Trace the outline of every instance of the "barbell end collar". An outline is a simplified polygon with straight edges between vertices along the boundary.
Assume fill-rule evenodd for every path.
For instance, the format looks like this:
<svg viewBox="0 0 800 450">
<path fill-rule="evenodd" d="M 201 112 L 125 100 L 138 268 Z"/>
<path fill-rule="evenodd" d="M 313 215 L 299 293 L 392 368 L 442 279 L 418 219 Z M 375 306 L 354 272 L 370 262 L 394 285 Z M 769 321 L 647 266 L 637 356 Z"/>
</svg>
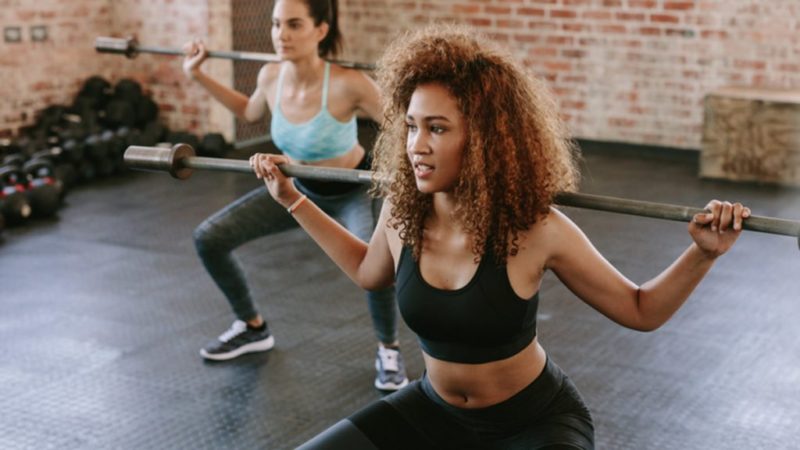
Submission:
<svg viewBox="0 0 800 450">
<path fill-rule="evenodd" d="M 189 144 L 178 143 L 169 148 L 163 148 L 140 146 L 129 146 L 126 150 L 123 157 L 125 164 L 129 167 L 141 170 L 168 171 L 174 178 L 182 180 L 188 179 L 192 175 L 193 170 L 183 164 L 183 159 L 195 156 L 195 151 Z"/>
<path fill-rule="evenodd" d="M 135 37 L 121 38 L 108 37 L 100 36 L 95 39 L 95 50 L 100 53 L 122 54 L 131 59 L 135 58 L 138 54 L 138 42 Z"/>
</svg>

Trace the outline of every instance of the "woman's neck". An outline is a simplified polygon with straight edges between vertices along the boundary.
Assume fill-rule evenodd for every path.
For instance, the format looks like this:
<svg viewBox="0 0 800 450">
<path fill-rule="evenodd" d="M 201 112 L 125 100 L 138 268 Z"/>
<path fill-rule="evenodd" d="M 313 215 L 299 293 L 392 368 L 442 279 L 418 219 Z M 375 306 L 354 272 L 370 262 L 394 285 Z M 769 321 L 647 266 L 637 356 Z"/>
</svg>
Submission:
<svg viewBox="0 0 800 450">
<path fill-rule="evenodd" d="M 451 217 L 456 205 L 455 199 L 451 193 L 445 192 L 437 192 L 432 194 L 432 206 L 433 210 L 432 215 L 442 218 L 447 218 Z"/>
<path fill-rule="evenodd" d="M 315 54 L 308 57 L 294 60 L 287 60 L 284 62 L 285 66 L 285 75 L 290 82 L 298 88 L 302 89 L 318 85 L 321 81 L 324 75 L 324 67 L 325 61 Z"/>
<path fill-rule="evenodd" d="M 454 216 L 456 205 L 455 199 L 451 193 L 438 192 L 433 194 L 432 205 L 432 211 L 429 218 L 429 224 L 441 229 L 447 229 L 455 231 L 462 228 Z"/>
</svg>

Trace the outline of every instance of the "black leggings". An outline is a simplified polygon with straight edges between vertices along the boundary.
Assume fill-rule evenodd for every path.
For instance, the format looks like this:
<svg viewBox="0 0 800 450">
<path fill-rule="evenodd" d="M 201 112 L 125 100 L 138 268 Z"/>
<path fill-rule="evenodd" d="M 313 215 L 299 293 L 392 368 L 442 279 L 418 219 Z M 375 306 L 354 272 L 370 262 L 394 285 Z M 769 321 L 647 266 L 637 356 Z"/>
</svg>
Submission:
<svg viewBox="0 0 800 450">
<path fill-rule="evenodd" d="M 545 370 L 532 383 L 510 399 L 489 407 L 477 409 L 463 409 L 448 404 L 436 394 L 426 377 L 412 383 L 405 388 L 370 405 L 336 424 L 299 448 L 303 450 L 344 449 L 354 450 L 435 449 L 482 449 L 501 450 L 532 449 L 594 449 L 593 425 L 589 411 L 571 380 L 548 358 Z"/>
</svg>

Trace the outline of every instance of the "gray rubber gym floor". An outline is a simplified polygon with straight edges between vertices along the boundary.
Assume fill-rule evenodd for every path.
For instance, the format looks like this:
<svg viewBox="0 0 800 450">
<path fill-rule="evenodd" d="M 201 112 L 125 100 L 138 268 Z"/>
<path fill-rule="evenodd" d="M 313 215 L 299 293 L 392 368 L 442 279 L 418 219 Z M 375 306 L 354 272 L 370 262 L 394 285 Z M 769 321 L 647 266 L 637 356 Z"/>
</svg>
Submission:
<svg viewBox="0 0 800 450">
<path fill-rule="evenodd" d="M 0 411 L 0 449 L 290 449 L 381 395 L 373 389 L 374 338 L 362 295 L 299 229 L 253 242 L 239 250 L 260 306 L 270 322 L 277 344 L 274 350 L 225 363 L 204 363 L 197 350 L 228 327 L 233 316 L 196 258 L 191 238 L 192 229 L 205 217 L 260 182 L 241 174 L 204 172 L 183 183 L 162 174 L 137 172 L 72 190 L 58 219 L 5 231 L 0 250 Z M 722 258 L 682 310 L 663 329 L 645 334 L 621 328 L 578 301 L 551 276 L 542 287 L 539 338 L 554 360 L 574 379 L 593 411 L 599 449 L 796 449 L 800 443 L 800 255 L 797 239 L 746 232 L 732 252 Z M 698 179 L 693 159 L 641 157 L 632 152 L 586 151 L 583 166 L 585 192 L 700 206 L 713 197 L 745 201 L 756 214 L 800 219 L 799 191 Z M 610 261 L 637 283 L 659 273 L 690 243 L 684 224 L 607 213 L 565 209 Z M 413 335 L 403 326 L 401 340 L 410 376 L 419 377 L 423 367 Z"/>
</svg>

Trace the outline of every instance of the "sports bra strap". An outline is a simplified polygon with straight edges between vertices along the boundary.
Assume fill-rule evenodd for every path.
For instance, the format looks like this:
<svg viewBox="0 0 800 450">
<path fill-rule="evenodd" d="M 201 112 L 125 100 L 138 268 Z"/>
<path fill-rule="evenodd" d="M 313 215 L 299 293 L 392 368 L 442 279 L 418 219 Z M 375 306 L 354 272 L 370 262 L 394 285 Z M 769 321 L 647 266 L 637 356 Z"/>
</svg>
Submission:
<svg viewBox="0 0 800 450">
<path fill-rule="evenodd" d="M 322 110 L 327 110 L 327 103 L 328 91 L 330 71 L 330 62 L 325 61 L 324 75 L 322 95 Z"/>
<path fill-rule="evenodd" d="M 276 102 L 275 100 L 276 109 L 279 107 L 280 103 L 284 73 L 284 66 L 282 63 L 280 66 L 279 73 L 278 84 L 276 92 Z"/>
</svg>

